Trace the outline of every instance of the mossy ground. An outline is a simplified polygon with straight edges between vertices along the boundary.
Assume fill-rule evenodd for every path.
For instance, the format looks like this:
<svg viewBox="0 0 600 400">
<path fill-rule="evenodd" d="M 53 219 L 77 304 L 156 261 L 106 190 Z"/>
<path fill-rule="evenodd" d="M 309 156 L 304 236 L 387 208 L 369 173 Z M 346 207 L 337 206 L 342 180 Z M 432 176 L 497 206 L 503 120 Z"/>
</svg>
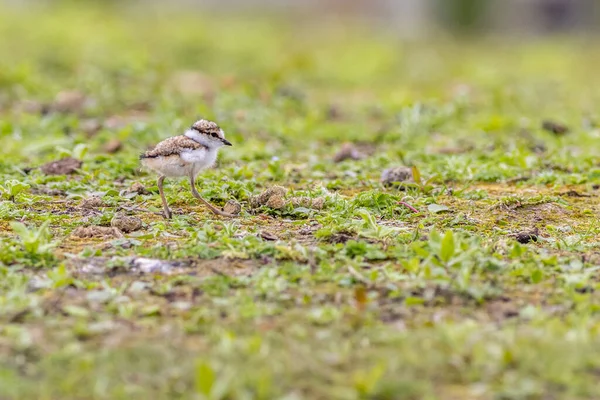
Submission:
<svg viewBox="0 0 600 400">
<path fill-rule="evenodd" d="M 0 192 L 0 398 L 79 399 L 183 398 L 238 399 L 589 399 L 600 398 L 600 313 L 598 300 L 600 253 L 600 137 L 599 47 L 590 39 L 552 39 L 547 41 L 406 43 L 355 24 L 289 24 L 259 16 L 254 18 L 90 9 L 57 8 L 25 13 L 5 10 L 0 16 Z M 179 133 L 199 116 L 218 121 L 235 147 L 222 150 L 217 168 L 202 174 L 198 188 L 204 197 L 221 206 L 233 198 L 243 205 L 239 219 L 214 217 L 192 197 L 186 182 L 167 181 L 167 196 L 175 213 L 172 221 L 164 221 L 154 176 L 139 168 L 138 154 L 164 137 Z M 251 206 L 250 198 L 276 184 L 287 188 L 289 196 L 324 197 L 324 208 Z M 80 226 L 109 226 L 116 211 L 142 218 L 143 229 L 119 237 L 77 238 L 71 233 Z M 402 190 L 379 183 L 383 169 L 403 165 L 417 168 L 422 180 Z M 65 156 L 82 159 L 83 166 L 71 175 L 47 176 L 37 167 Z M 367 156 L 359 160 L 332 161 L 344 142 L 354 142 Z M 567 125 L 569 132 L 559 135 L 541 128 L 544 120 Z M 516 233 L 536 230 L 538 241 L 518 243 Z M 86 209 L 82 201 L 98 195 L 103 204 Z M 85 96 L 66 103 L 64 91 L 76 91 Z M 127 190 L 141 182 L 147 194 Z"/>
</svg>

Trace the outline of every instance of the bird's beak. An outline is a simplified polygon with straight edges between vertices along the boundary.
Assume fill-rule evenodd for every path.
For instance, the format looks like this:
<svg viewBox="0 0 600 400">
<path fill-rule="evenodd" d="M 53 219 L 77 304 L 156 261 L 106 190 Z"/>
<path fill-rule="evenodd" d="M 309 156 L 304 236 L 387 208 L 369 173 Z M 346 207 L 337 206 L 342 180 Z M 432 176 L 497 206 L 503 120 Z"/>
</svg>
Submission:
<svg viewBox="0 0 600 400">
<path fill-rule="evenodd" d="M 223 144 L 228 146 L 232 146 L 232 143 L 225 139 L 222 139 Z"/>
</svg>

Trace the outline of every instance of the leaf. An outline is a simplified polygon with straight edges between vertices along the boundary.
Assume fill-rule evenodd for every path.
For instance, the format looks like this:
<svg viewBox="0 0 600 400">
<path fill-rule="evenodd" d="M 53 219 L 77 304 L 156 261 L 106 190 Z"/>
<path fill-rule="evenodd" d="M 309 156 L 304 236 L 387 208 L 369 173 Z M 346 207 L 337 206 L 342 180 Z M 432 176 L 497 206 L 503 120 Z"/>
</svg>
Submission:
<svg viewBox="0 0 600 400">
<path fill-rule="evenodd" d="M 73 279 L 66 269 L 65 265 L 62 262 L 58 267 L 54 269 L 47 272 L 47 277 L 53 281 L 53 287 L 57 288 L 66 286 L 72 283 Z"/>
<path fill-rule="evenodd" d="M 411 246 L 411 247 L 415 253 L 417 255 L 423 258 L 426 258 L 430 256 L 430 253 L 428 249 L 426 249 L 421 245 L 417 243 L 413 243 Z M 420 261 L 419 263 L 416 265 L 420 265 Z"/>
<path fill-rule="evenodd" d="M 156 305 L 149 305 L 144 307 L 143 307 L 139 313 L 143 316 L 157 316 L 161 314 L 161 310 L 160 306 Z"/>
<path fill-rule="evenodd" d="M 438 176 L 436 175 L 429 178 L 429 179 L 425 181 L 424 185 L 432 187 L 432 183 L 434 183 L 438 178 Z"/>
<path fill-rule="evenodd" d="M 63 307 L 63 311 L 67 314 L 71 316 L 79 317 L 84 318 L 89 316 L 89 311 L 85 308 L 73 305 L 67 305 Z"/>
<path fill-rule="evenodd" d="M 366 210 L 361 208 L 362 209 L 357 210 L 356 213 L 358 215 L 362 218 L 364 222 L 371 225 L 374 223 L 374 219 L 370 213 Z"/>
<path fill-rule="evenodd" d="M 26 226 L 22 223 L 18 222 L 15 221 L 10 223 L 12 230 L 17 233 L 21 239 L 22 240 L 26 239 L 29 235 L 30 233 Z"/>
<path fill-rule="evenodd" d="M 361 398 L 367 397 L 372 398 L 378 384 L 383 376 L 385 372 L 385 366 L 382 364 L 375 366 L 369 370 L 365 370 L 359 371 L 354 375 L 354 381 L 355 387 L 360 394 L 362 395 Z"/>
<path fill-rule="evenodd" d="M 435 227 L 430 231 L 429 236 L 429 242 L 435 244 L 436 244 L 440 243 L 442 238 L 441 237 L 439 233 Z"/>
<path fill-rule="evenodd" d="M 299 208 L 295 208 L 292 212 L 295 214 L 301 214 L 306 215 L 311 213 L 311 209 L 309 209 L 305 207 L 297 207 Z"/>
<path fill-rule="evenodd" d="M 410 296 L 405 299 L 405 305 L 408 306 L 422 305 L 425 302 L 423 298 Z"/>
<path fill-rule="evenodd" d="M 366 289 L 364 286 L 360 286 L 354 289 L 354 296 L 357 308 L 361 311 L 363 311 L 364 310 L 366 306 L 368 301 Z"/>
<path fill-rule="evenodd" d="M 9 191 L 9 195 L 12 199 L 13 198 L 20 193 L 24 191 L 30 187 L 31 186 L 27 184 L 16 180 L 11 180 L 6 182 L 5 190 Z"/>
<path fill-rule="evenodd" d="M 35 240 L 40 242 L 48 238 L 50 234 L 48 229 L 49 223 L 50 225 L 50 220 L 47 219 L 35 232 L 35 237 L 34 235 Z"/>
<path fill-rule="evenodd" d="M 413 166 L 412 169 L 413 178 L 416 183 L 420 186 L 422 185 L 421 175 L 420 172 L 416 166 Z"/>
<path fill-rule="evenodd" d="M 428 211 L 435 214 L 436 213 L 438 213 L 448 211 L 450 210 L 449 207 L 442 205 L 434 204 L 430 204 L 428 207 Z"/>
<path fill-rule="evenodd" d="M 455 252 L 455 243 L 453 233 L 451 230 L 447 230 L 441 242 L 440 257 L 444 262 L 448 262 L 453 256 Z"/>
<path fill-rule="evenodd" d="M 532 283 L 540 283 L 543 278 L 543 274 L 542 270 L 538 269 L 531 274 L 531 278 L 530 278 Z"/>
<path fill-rule="evenodd" d="M 72 156 L 77 159 L 82 161 L 84 157 L 88 151 L 88 147 L 86 144 L 80 143 L 75 146 L 72 152 Z"/>
<path fill-rule="evenodd" d="M 199 362 L 196 368 L 196 373 L 195 386 L 197 392 L 206 396 L 209 397 L 210 395 L 216 380 L 216 375 L 212 367 L 208 363 L 204 362 Z"/>
</svg>

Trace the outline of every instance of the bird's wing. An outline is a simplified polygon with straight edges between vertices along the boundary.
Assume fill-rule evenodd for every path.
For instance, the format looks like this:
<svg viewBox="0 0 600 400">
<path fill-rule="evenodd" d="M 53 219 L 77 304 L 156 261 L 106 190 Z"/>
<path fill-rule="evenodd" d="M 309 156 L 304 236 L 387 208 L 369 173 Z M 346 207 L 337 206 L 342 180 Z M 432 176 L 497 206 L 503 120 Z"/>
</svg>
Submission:
<svg viewBox="0 0 600 400">
<path fill-rule="evenodd" d="M 157 144 L 153 149 L 147 151 L 141 155 L 141 158 L 146 158 L 167 157 L 172 155 L 181 154 L 182 152 L 204 148 L 205 146 L 184 135 L 180 135 L 166 139 Z"/>
</svg>

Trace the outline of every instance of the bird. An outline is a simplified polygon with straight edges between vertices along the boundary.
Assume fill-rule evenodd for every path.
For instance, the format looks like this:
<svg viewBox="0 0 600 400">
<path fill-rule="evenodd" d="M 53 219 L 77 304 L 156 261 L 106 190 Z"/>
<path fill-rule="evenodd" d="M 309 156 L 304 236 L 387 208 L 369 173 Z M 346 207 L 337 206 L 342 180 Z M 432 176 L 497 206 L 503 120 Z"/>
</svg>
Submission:
<svg viewBox="0 0 600 400">
<path fill-rule="evenodd" d="M 230 214 L 218 209 L 200 196 L 195 185 L 195 179 L 199 172 L 210 167 L 215 163 L 219 149 L 224 146 L 233 146 L 225 137 L 225 133 L 215 122 L 204 119 L 200 119 L 192 124 L 182 135 L 170 137 L 160 142 L 153 148 L 140 155 L 141 164 L 159 175 L 157 183 L 163 206 L 165 218 L 172 219 L 172 214 L 164 194 L 163 185 L 166 178 L 176 178 L 185 177 L 189 179 L 193 196 L 204 204 L 214 214 L 226 217 L 235 217 L 236 215 Z"/>
</svg>

